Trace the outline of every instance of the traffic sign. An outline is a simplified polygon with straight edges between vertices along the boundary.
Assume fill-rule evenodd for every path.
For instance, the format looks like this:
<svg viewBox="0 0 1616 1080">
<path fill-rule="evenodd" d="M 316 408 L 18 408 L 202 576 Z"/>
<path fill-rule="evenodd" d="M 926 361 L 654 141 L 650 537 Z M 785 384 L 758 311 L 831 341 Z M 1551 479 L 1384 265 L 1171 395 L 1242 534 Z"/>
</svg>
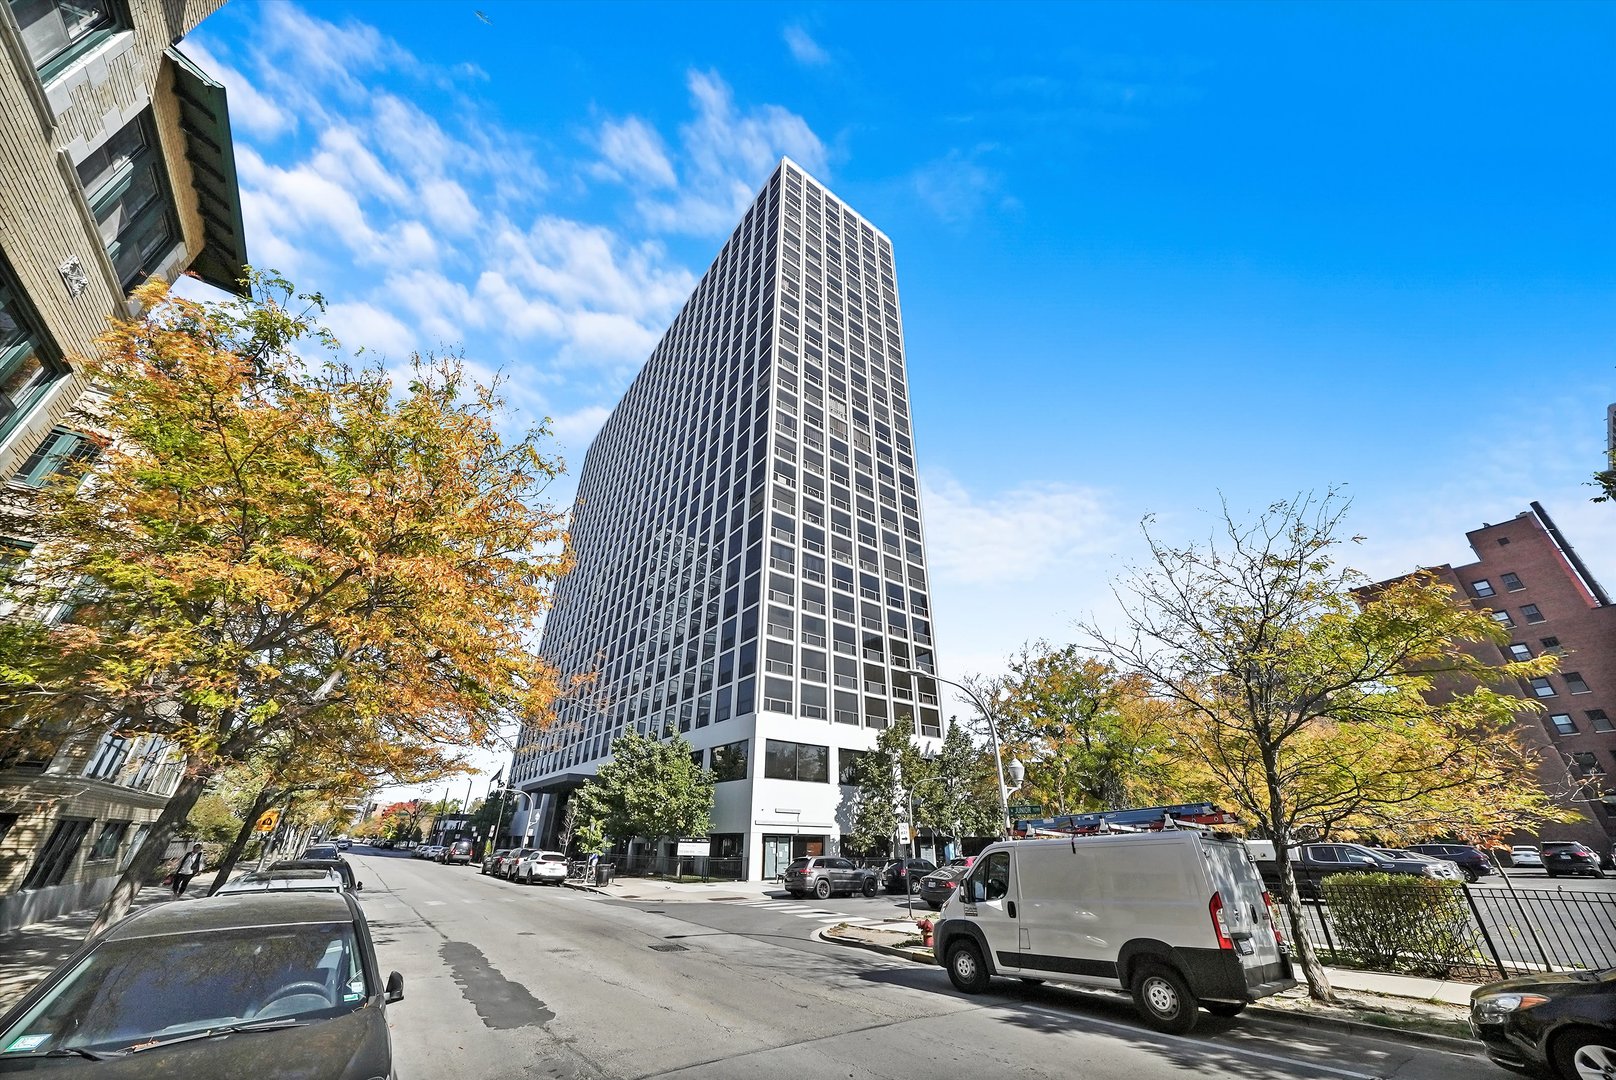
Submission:
<svg viewBox="0 0 1616 1080">
<path fill-rule="evenodd" d="M 280 809 L 271 809 L 263 812 L 255 824 L 255 831 L 261 833 L 268 833 L 274 831 L 278 823 L 281 813 Z"/>
<path fill-rule="evenodd" d="M 1044 816 L 1042 806 L 1027 804 L 1009 806 L 1009 816 L 1013 819 L 1025 819 L 1040 818 Z"/>
</svg>

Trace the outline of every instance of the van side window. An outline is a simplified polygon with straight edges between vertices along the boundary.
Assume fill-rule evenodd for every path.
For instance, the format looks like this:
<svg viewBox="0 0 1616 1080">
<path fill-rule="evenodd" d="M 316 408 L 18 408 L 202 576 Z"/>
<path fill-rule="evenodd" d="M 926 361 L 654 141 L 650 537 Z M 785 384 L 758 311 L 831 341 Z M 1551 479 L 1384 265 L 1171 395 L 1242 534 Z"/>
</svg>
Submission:
<svg viewBox="0 0 1616 1080">
<path fill-rule="evenodd" d="M 969 879 L 967 901 L 973 903 L 992 901 L 1004 898 L 1009 892 L 1009 852 L 996 852 L 984 860 L 978 862 Z"/>
</svg>

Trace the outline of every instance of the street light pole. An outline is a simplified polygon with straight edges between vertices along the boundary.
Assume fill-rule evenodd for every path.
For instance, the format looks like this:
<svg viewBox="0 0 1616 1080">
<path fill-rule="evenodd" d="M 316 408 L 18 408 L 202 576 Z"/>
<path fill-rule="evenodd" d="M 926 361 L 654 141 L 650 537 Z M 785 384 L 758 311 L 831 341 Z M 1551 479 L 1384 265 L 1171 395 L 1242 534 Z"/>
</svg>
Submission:
<svg viewBox="0 0 1616 1080">
<path fill-rule="evenodd" d="M 995 715 L 974 691 L 961 683 L 912 668 L 911 673 L 925 676 L 954 687 L 966 695 L 979 710 L 987 722 L 994 751 L 993 755 L 996 768 L 1001 813 L 999 826 L 1001 839 L 1007 836 L 1012 825 L 1009 812 L 1008 796 L 1001 748 Z M 1019 788 L 1020 777 L 1016 781 Z"/>
</svg>

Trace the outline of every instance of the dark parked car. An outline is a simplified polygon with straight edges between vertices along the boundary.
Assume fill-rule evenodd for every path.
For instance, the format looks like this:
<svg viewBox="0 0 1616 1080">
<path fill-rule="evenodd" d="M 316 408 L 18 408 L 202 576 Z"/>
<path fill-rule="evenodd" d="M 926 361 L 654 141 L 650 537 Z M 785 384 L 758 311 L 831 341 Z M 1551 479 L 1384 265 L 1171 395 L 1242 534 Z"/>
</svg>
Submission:
<svg viewBox="0 0 1616 1080">
<path fill-rule="evenodd" d="M 1592 849 L 1579 842 L 1571 841 L 1546 841 L 1541 844 L 1541 855 L 1547 876 L 1552 878 L 1563 875 L 1585 875 L 1600 877 L 1604 876 L 1599 855 Z"/>
<path fill-rule="evenodd" d="M 1495 869 L 1487 855 L 1480 850 L 1469 845 L 1446 843 L 1430 843 L 1424 844 L 1408 845 L 1409 850 L 1455 863 L 1468 881 L 1474 883 L 1481 877 L 1493 874 Z"/>
<path fill-rule="evenodd" d="M 305 849 L 299 857 L 301 859 L 324 860 L 339 860 L 343 858 L 339 849 L 333 844 L 321 844 L 311 846 Z"/>
<path fill-rule="evenodd" d="M 315 1080 L 392 1075 L 392 1060 L 385 1005 L 403 998 L 403 978 L 395 971 L 382 983 L 366 921 L 356 901 L 346 892 L 224 896 L 201 903 L 156 905 L 134 913 L 72 957 L 0 1019 L 0 1073 L 94 1062 L 97 1078 L 116 1080 L 165 1076 L 291 1078 Z"/>
<path fill-rule="evenodd" d="M 460 840 L 452 843 L 446 850 L 442 860 L 445 864 L 450 865 L 457 863 L 469 866 L 473 860 L 473 854 L 474 846 L 471 840 Z"/>
<path fill-rule="evenodd" d="M 911 858 L 894 860 L 888 863 L 882 873 L 882 885 L 887 892 L 901 892 L 911 888 L 918 889 L 920 879 L 936 870 L 936 864 L 924 859 Z"/>
<path fill-rule="evenodd" d="M 1362 845 L 1342 843 L 1338 844 L 1306 844 L 1292 850 L 1292 867 L 1299 893 L 1305 899 L 1320 898 L 1319 883 L 1324 877 L 1346 873 L 1376 873 L 1403 874 L 1434 878 L 1438 876 L 1424 860 L 1397 859 L 1382 855 Z M 1277 865 L 1271 857 L 1265 859 L 1259 856 L 1255 861 L 1265 884 L 1272 890 L 1278 885 Z M 1262 842 L 1247 842 L 1250 848 Z"/>
<path fill-rule="evenodd" d="M 1483 985 L 1471 994 L 1471 1029 L 1493 1061 L 1506 1068 L 1569 1080 L 1601 1080 L 1616 1075 L 1616 967 L 1600 971 L 1534 975 Z"/>
<path fill-rule="evenodd" d="M 938 911 L 968 873 L 975 858 L 963 857 L 951 860 L 946 865 L 920 879 L 919 895 L 931 910 Z"/>
<path fill-rule="evenodd" d="M 511 853 L 511 849 L 500 849 L 488 852 L 483 858 L 481 866 L 481 873 L 485 875 L 497 873 L 502 863 Z"/>
<path fill-rule="evenodd" d="M 342 878 L 345 890 L 356 891 L 363 889 L 362 883 L 357 880 L 352 866 L 344 859 L 306 859 L 284 860 L 271 863 L 268 869 L 271 873 L 278 870 L 322 869 L 335 872 Z"/>
<path fill-rule="evenodd" d="M 876 895 L 879 881 L 874 870 L 857 867 L 850 859 L 834 857 L 804 857 L 795 860 L 787 866 L 782 876 L 784 887 L 794 897 L 801 898 L 811 892 L 819 899 L 826 899 L 837 893 Z"/>
</svg>

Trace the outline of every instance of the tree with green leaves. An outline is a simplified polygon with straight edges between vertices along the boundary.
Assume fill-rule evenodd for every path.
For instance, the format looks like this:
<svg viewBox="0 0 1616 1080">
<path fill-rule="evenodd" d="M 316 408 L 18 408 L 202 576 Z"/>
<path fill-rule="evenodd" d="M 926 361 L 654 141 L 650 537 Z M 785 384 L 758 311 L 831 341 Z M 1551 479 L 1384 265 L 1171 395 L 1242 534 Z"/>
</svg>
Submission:
<svg viewBox="0 0 1616 1080">
<path fill-rule="evenodd" d="M 1554 657 L 1499 664 L 1495 658 L 1509 634 L 1486 613 L 1457 600 L 1449 586 L 1422 572 L 1370 589 L 1368 578 L 1336 561 L 1347 504 L 1333 492 L 1276 503 L 1249 525 L 1236 521 L 1225 505 L 1217 536 L 1203 544 L 1169 546 L 1144 522 L 1152 562 L 1125 579 L 1126 622 L 1121 634 L 1086 627 L 1108 657 L 1177 706 L 1177 736 L 1189 761 L 1204 762 L 1214 784 L 1273 844 L 1293 943 L 1313 996 L 1333 1001 L 1333 993 L 1309 941 L 1289 850 L 1298 839 L 1352 828 L 1427 829 L 1429 835 L 1465 835 L 1477 824 L 1527 826 L 1559 814 L 1531 771 L 1515 725 L 1515 712 L 1532 706 L 1494 686 L 1552 671 Z"/>
<path fill-rule="evenodd" d="M 37 542 L 9 588 L 14 613 L 0 624 L 0 742 L 51 730 L 98 729 L 161 736 L 185 755 L 181 783 L 103 908 L 93 933 L 121 915 L 214 775 L 275 737 L 317 738 L 335 722 L 401 752 L 491 745 L 501 722 L 544 725 L 556 690 L 555 674 L 529 647 L 556 578 L 568 567 L 564 512 L 544 500 L 561 464 L 545 451 L 542 427 L 513 442 L 501 434 L 506 412 L 496 387 L 478 385 L 455 357 L 415 357 L 401 387 L 385 364 L 349 364 L 318 320 L 324 301 L 272 276 L 252 275 L 249 298 L 206 304 L 174 297 L 155 279 L 135 291 L 142 315 L 116 323 L 100 341 L 101 353 L 78 361 L 99 391 L 82 422 L 110 438 L 104 452 L 28 498 L 14 523 L 0 507 L 0 532 Z"/>
<path fill-rule="evenodd" d="M 475 803 L 468 822 L 474 836 L 485 838 L 490 846 L 497 846 L 499 841 L 509 830 L 509 825 L 523 801 L 514 789 L 499 789 L 490 793 L 488 797 Z"/>
<path fill-rule="evenodd" d="M 910 720 L 898 720 L 878 734 L 875 747 L 861 756 L 854 775 L 855 789 L 852 796 L 851 829 L 845 834 L 844 843 L 862 853 L 890 853 L 901 820 L 907 817 L 908 794 L 917 782 L 928 775 L 924 761 L 913 739 L 914 727 Z"/>
<path fill-rule="evenodd" d="M 710 832 L 715 783 L 712 773 L 695 762 L 693 749 L 681 736 L 665 741 L 631 732 L 613 741 L 610 759 L 571 796 L 576 809 L 574 835 L 585 850 L 597 850 L 604 837 L 624 842 L 634 838 L 659 839 L 706 836 Z"/>
<path fill-rule="evenodd" d="M 969 836 L 997 836 L 1001 828 L 999 804 L 996 792 L 997 775 L 992 759 L 992 750 L 976 743 L 965 725 L 951 720 L 937 756 L 924 762 L 913 788 L 918 825 L 927 826 L 959 843 Z"/>
</svg>

